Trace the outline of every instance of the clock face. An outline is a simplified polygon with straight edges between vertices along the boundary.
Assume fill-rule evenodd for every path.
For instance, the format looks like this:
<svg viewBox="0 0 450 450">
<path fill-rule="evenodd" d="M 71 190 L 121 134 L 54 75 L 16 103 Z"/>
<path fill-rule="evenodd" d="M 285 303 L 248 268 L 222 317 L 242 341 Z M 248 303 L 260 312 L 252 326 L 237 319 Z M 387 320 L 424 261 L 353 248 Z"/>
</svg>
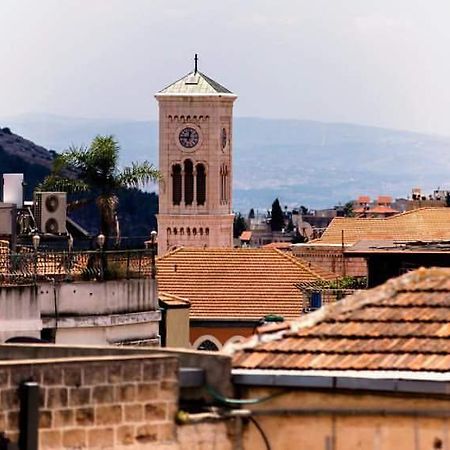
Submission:
<svg viewBox="0 0 450 450">
<path fill-rule="evenodd" d="M 197 131 L 193 128 L 189 127 L 185 127 L 187 128 L 182 129 L 179 134 L 179 141 L 182 146 L 188 149 L 191 149 L 197 145 L 199 141 L 199 135 Z"/>
<path fill-rule="evenodd" d="M 222 149 L 225 149 L 227 142 L 227 133 L 225 128 L 222 128 L 221 135 L 221 141 Z"/>
</svg>

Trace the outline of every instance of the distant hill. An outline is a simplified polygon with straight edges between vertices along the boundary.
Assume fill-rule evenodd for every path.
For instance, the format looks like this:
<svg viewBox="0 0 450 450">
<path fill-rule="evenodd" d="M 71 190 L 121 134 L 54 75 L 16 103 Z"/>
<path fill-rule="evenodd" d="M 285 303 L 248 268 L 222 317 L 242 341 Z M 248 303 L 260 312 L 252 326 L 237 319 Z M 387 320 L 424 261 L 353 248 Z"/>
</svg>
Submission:
<svg viewBox="0 0 450 450">
<path fill-rule="evenodd" d="M 23 173 L 25 180 L 24 196 L 26 200 L 31 200 L 35 188 L 50 172 L 53 160 L 57 153 L 49 150 L 12 132 L 10 127 L 0 127 L 0 173 Z M 119 209 L 118 213 L 121 226 L 122 236 L 134 238 L 130 244 L 134 245 L 138 242 L 143 242 L 144 238 L 148 238 L 151 230 L 155 228 L 156 224 L 155 215 L 157 211 L 157 196 L 153 193 L 142 192 L 136 189 L 124 189 L 119 192 Z M 94 235 L 98 233 L 99 225 L 98 214 L 95 204 L 92 203 L 71 213 L 71 217 Z M 128 241 L 124 239 L 125 246 Z M 2 189 L 0 185 L 0 195 Z"/>
<path fill-rule="evenodd" d="M 277 195 L 283 204 L 300 205 L 316 208 L 332 206 L 338 202 L 344 202 L 361 194 L 375 195 L 382 194 L 405 197 L 413 187 L 419 186 L 428 192 L 438 187 L 450 188 L 450 138 L 403 131 L 348 124 L 323 123 L 311 121 L 246 118 L 236 118 L 234 124 L 234 209 L 246 211 L 251 207 L 268 208 Z M 60 151 L 72 144 L 88 143 L 96 134 L 114 134 L 121 142 L 123 163 L 128 163 L 132 160 L 148 160 L 157 163 L 157 123 L 153 121 L 131 121 L 76 119 L 53 116 L 40 116 L 30 115 L 8 120 L 8 127 L 48 148 Z"/>
</svg>

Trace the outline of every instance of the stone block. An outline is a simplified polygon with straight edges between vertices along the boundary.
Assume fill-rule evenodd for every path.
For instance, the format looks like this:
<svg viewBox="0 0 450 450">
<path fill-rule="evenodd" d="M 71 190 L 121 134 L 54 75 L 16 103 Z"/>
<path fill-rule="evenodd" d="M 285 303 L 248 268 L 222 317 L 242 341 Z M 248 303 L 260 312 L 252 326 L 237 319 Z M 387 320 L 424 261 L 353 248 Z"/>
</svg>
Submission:
<svg viewBox="0 0 450 450">
<path fill-rule="evenodd" d="M 76 425 L 84 426 L 89 425 L 93 425 L 94 423 L 94 408 L 90 407 L 85 407 L 87 408 L 81 408 L 77 409 L 75 413 L 75 417 Z"/>
<path fill-rule="evenodd" d="M 106 386 L 95 386 L 92 391 L 92 399 L 93 403 L 103 404 L 106 403 L 110 403 L 114 402 L 114 386 L 108 385 L 104 385 Z"/>
<path fill-rule="evenodd" d="M 124 385 L 116 386 L 116 397 L 118 401 L 123 402 L 134 402 L 136 399 L 136 394 L 137 388 L 135 384 L 126 384 Z"/>
<path fill-rule="evenodd" d="M 10 382 L 11 386 L 18 386 L 24 381 L 36 381 L 40 382 L 40 376 L 38 380 L 33 375 L 33 371 L 31 366 L 19 366 L 10 371 Z"/>
<path fill-rule="evenodd" d="M 168 419 L 168 404 L 164 402 L 156 402 L 152 403 L 145 404 L 145 420 L 150 422 L 155 421 L 160 421 Z"/>
<path fill-rule="evenodd" d="M 149 382 L 158 381 L 161 379 L 162 375 L 162 366 L 161 362 L 153 361 L 145 361 L 143 367 L 143 379 L 145 382 Z"/>
<path fill-rule="evenodd" d="M 156 442 L 158 438 L 158 429 L 156 425 L 148 424 L 136 427 L 136 441 L 141 444 Z"/>
<path fill-rule="evenodd" d="M 73 386 L 77 387 L 81 386 L 82 382 L 82 369 L 77 367 L 66 367 L 64 370 L 64 385 L 69 386 Z"/>
<path fill-rule="evenodd" d="M 121 423 L 122 419 L 122 405 L 109 405 L 107 406 L 97 406 L 95 410 L 95 423 L 98 425 L 104 425 L 117 424 Z"/>
<path fill-rule="evenodd" d="M 122 381 L 122 364 L 116 364 L 118 363 L 110 365 L 107 369 L 107 377 L 108 383 L 117 383 Z"/>
<path fill-rule="evenodd" d="M 83 385 L 98 385 L 106 383 L 106 367 L 95 364 L 97 365 L 87 366 L 84 368 L 84 372 Z"/>
<path fill-rule="evenodd" d="M 0 388 L 8 386 L 9 380 L 9 372 L 11 372 L 7 369 L 4 369 L 0 370 Z"/>
<path fill-rule="evenodd" d="M 18 430 L 19 424 L 19 415 L 18 411 L 12 411 L 8 413 L 7 414 L 7 430 L 11 431 Z"/>
<path fill-rule="evenodd" d="M 87 440 L 86 437 L 86 430 L 83 428 L 77 428 L 73 429 L 68 429 L 63 431 L 63 436 L 62 438 L 63 442 L 63 446 L 72 449 L 76 449 L 86 447 Z"/>
<path fill-rule="evenodd" d="M 122 425 L 124 426 L 119 426 L 116 430 L 116 444 L 119 445 L 129 445 L 134 444 L 135 440 L 135 427 L 132 425 Z"/>
<path fill-rule="evenodd" d="M 3 410 L 7 410 L 18 409 L 19 407 L 19 401 L 18 392 L 17 388 L 11 388 L 9 389 L 5 389 L 1 391 L 0 402 L 1 400 L 1 406 Z"/>
<path fill-rule="evenodd" d="M 2 412 L 0 412 L 0 430 L 2 430 L 6 429 L 6 413 Z"/>
<path fill-rule="evenodd" d="M 96 428 L 88 430 L 88 447 L 90 448 L 101 447 L 99 448 L 109 447 L 114 448 L 114 428 Z"/>
<path fill-rule="evenodd" d="M 158 424 L 158 441 L 161 442 L 173 441 L 176 438 L 175 425 L 174 423 L 167 423 L 163 424 Z"/>
<path fill-rule="evenodd" d="M 39 433 L 39 448 L 44 449 L 51 448 L 58 449 L 62 449 L 62 432 L 59 430 L 41 430 Z"/>
<path fill-rule="evenodd" d="M 47 391 L 46 408 L 55 408 L 66 407 L 68 403 L 68 392 L 67 388 L 61 388 L 48 388 Z"/>
<path fill-rule="evenodd" d="M 178 397 L 178 382 L 176 381 L 162 381 L 161 384 L 160 388 L 158 392 L 158 398 L 161 399 L 167 400 L 176 401 Z"/>
<path fill-rule="evenodd" d="M 53 426 L 54 428 L 58 428 L 69 427 L 74 425 L 74 419 L 75 415 L 73 409 L 64 409 L 62 410 L 57 410 L 53 412 Z"/>
<path fill-rule="evenodd" d="M 163 378 L 166 380 L 177 380 L 178 378 L 178 361 L 174 360 L 175 361 L 166 361 L 163 365 Z"/>
<path fill-rule="evenodd" d="M 41 410 L 39 413 L 39 427 L 40 429 L 44 429 L 51 428 L 52 426 L 52 411 L 48 410 Z"/>
<path fill-rule="evenodd" d="M 157 398 L 160 387 L 159 383 L 140 383 L 137 387 L 137 394 L 139 399 L 144 402 L 149 400 L 153 400 Z"/>
<path fill-rule="evenodd" d="M 142 364 L 139 362 L 135 363 L 130 363 L 125 366 L 123 372 L 123 380 L 126 381 L 141 381 L 143 373 L 142 368 Z"/>
<path fill-rule="evenodd" d="M 69 393 L 69 405 L 72 406 L 82 406 L 86 405 L 90 403 L 90 395 L 91 393 L 90 388 L 83 388 L 79 387 L 81 388 L 70 388 Z"/>
<path fill-rule="evenodd" d="M 62 385 L 63 383 L 63 371 L 61 368 L 52 366 L 51 367 L 45 368 L 42 372 L 42 384 L 46 386 L 58 385 Z"/>
<path fill-rule="evenodd" d="M 129 405 L 124 405 L 124 418 L 126 422 L 139 422 L 143 420 L 144 414 L 144 409 L 143 405 L 137 404 L 127 404 Z"/>
</svg>

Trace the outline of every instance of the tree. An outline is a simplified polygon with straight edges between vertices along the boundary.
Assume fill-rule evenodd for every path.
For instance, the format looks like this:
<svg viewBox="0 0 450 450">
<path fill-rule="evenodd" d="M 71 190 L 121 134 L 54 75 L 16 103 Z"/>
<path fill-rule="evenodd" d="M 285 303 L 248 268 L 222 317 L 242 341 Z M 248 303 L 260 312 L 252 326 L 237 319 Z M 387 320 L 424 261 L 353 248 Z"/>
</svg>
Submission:
<svg viewBox="0 0 450 450">
<path fill-rule="evenodd" d="M 249 219 L 254 219 L 255 217 L 255 213 L 254 208 L 251 208 L 248 216 Z"/>
<path fill-rule="evenodd" d="M 242 213 L 238 213 L 234 215 L 233 228 L 233 237 L 235 238 L 239 238 L 243 231 L 247 230 L 247 225 L 244 218 L 241 214 Z"/>
<path fill-rule="evenodd" d="M 146 161 L 142 163 L 132 163 L 131 167 L 126 167 L 120 171 L 118 167 L 119 154 L 120 148 L 118 142 L 111 136 L 96 136 L 89 147 L 71 147 L 55 159 L 52 172 L 38 187 L 39 190 L 52 191 L 62 191 L 70 194 L 80 192 L 91 194 L 79 201 L 78 204 L 84 204 L 95 200 L 100 216 L 100 232 L 106 236 L 105 243 L 114 234 L 119 241 L 119 225 L 117 217 L 118 198 L 117 193 L 122 188 L 137 188 L 151 181 L 159 179 L 160 173 L 153 165 Z"/>
<path fill-rule="evenodd" d="M 284 216 L 278 199 L 277 197 L 273 203 L 272 202 L 271 217 L 271 230 L 274 231 L 281 231 L 284 226 Z"/>
<path fill-rule="evenodd" d="M 352 201 L 348 201 L 344 206 L 343 208 L 343 212 L 345 217 L 353 217 L 354 213 L 353 212 L 353 203 Z"/>
</svg>

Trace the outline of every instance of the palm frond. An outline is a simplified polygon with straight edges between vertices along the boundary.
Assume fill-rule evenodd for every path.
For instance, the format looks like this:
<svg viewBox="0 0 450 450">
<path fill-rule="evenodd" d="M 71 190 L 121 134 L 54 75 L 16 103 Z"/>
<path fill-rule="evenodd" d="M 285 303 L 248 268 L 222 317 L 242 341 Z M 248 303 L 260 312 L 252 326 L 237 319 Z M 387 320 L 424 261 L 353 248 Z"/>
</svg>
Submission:
<svg viewBox="0 0 450 450">
<path fill-rule="evenodd" d="M 67 178 L 56 175 L 49 175 L 35 189 L 39 191 L 60 192 L 65 192 L 69 193 L 82 192 L 89 190 L 89 186 L 85 182 L 81 180 Z"/>
<path fill-rule="evenodd" d="M 132 167 L 125 167 L 122 171 L 117 177 L 118 183 L 120 187 L 132 187 L 136 188 L 140 186 L 147 184 L 152 181 L 156 181 L 161 179 L 161 175 L 159 171 L 150 163 L 147 160 L 142 163 L 132 163 Z"/>
</svg>

